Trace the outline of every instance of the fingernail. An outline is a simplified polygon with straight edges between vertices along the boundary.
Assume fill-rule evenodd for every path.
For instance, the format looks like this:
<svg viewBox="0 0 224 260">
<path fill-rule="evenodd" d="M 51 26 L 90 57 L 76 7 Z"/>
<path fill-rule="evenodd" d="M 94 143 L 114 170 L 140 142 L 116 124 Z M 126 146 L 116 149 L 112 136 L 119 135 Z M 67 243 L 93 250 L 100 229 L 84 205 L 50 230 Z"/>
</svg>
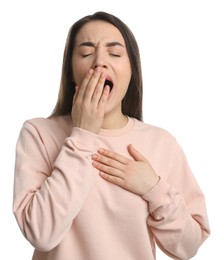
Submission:
<svg viewBox="0 0 224 260">
<path fill-rule="evenodd" d="M 93 154 L 92 157 L 92 159 L 97 159 L 97 155 L 95 154 Z"/>
</svg>

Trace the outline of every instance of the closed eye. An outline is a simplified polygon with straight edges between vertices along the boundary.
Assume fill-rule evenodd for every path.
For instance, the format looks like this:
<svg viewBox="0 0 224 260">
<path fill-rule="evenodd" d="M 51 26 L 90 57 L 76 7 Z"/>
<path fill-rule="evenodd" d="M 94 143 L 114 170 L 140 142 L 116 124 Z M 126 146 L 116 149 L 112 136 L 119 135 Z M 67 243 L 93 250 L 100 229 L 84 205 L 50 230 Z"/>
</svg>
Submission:
<svg viewBox="0 0 224 260">
<path fill-rule="evenodd" d="M 110 55 L 114 57 L 121 57 L 121 55 L 111 53 Z"/>
<path fill-rule="evenodd" d="M 89 53 L 87 54 L 82 54 L 82 58 L 83 56 L 84 58 L 89 56 L 93 53 Z"/>
</svg>

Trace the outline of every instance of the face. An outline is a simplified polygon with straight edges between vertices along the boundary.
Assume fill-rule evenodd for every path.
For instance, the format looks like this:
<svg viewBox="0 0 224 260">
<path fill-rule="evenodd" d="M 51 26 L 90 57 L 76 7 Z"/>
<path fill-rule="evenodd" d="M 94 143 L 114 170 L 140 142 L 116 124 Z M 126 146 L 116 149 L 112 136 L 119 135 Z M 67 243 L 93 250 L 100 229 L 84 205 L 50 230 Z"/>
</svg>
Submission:
<svg viewBox="0 0 224 260">
<path fill-rule="evenodd" d="M 106 74 L 106 79 L 112 82 L 113 87 L 110 92 L 106 110 L 108 112 L 114 110 L 121 111 L 121 103 L 126 93 L 131 77 L 131 67 L 124 40 L 119 30 L 111 24 L 103 21 L 98 20 L 89 22 L 82 27 L 78 33 L 75 40 L 75 45 L 73 53 L 72 61 L 73 75 L 76 85 L 81 86 L 83 80 L 90 68 L 95 69 L 100 66 L 102 71 Z"/>
</svg>

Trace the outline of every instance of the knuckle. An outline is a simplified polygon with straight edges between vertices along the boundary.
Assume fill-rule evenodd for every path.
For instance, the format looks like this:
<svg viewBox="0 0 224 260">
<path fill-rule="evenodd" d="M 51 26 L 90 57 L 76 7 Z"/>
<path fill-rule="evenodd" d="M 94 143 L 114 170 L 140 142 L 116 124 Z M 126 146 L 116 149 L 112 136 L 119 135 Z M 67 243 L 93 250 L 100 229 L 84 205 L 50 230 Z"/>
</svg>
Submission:
<svg viewBox="0 0 224 260">
<path fill-rule="evenodd" d="M 100 95 L 102 91 L 100 88 L 96 88 L 95 91 L 94 95 L 95 94 L 96 95 Z"/>
<path fill-rule="evenodd" d="M 112 165 L 112 159 L 108 158 L 110 159 L 107 159 L 107 163 L 108 165 Z"/>
<path fill-rule="evenodd" d="M 114 178 L 113 173 L 113 169 L 109 167 L 107 167 L 107 171 L 110 175 L 110 176 Z"/>
</svg>

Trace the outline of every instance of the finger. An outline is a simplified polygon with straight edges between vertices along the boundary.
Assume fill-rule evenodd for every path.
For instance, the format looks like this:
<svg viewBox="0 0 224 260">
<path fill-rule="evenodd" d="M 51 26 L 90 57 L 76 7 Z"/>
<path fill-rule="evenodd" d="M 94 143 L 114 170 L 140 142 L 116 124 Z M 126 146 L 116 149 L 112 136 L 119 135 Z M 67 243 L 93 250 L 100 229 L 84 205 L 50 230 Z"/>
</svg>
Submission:
<svg viewBox="0 0 224 260">
<path fill-rule="evenodd" d="M 102 164 L 116 169 L 122 170 L 122 166 L 124 166 L 124 164 L 118 161 L 108 157 L 98 154 L 94 154 L 93 156 L 92 154 L 92 158 L 95 162 L 96 163 L 93 165 L 97 165 L 98 169 L 102 170 L 102 168 L 99 168 L 99 166 L 98 167 L 97 162 L 99 165 Z"/>
<path fill-rule="evenodd" d="M 94 72 L 94 70 L 92 69 L 90 69 L 84 78 L 82 83 L 76 96 L 78 98 L 81 100 L 83 100 L 84 95 L 86 91 L 87 86 L 90 80 L 91 79 Z"/>
<path fill-rule="evenodd" d="M 85 89 L 84 96 L 83 95 L 83 100 L 86 100 L 90 102 L 92 100 L 93 94 L 100 79 L 101 73 L 102 75 L 101 68 L 99 67 L 97 67 L 89 81 Z"/>
<path fill-rule="evenodd" d="M 142 161 L 147 162 L 148 160 L 139 152 L 134 148 L 132 144 L 131 143 L 128 147 L 128 150 L 132 157 L 137 161 Z"/>
<path fill-rule="evenodd" d="M 98 153 L 107 157 L 115 160 L 123 164 L 127 164 L 129 161 L 129 159 L 124 156 L 121 155 L 117 153 L 113 152 L 109 150 L 103 149 L 102 148 L 98 150 Z"/>
<path fill-rule="evenodd" d="M 95 103 L 97 107 L 100 99 L 104 91 L 104 85 L 106 76 L 105 73 L 101 73 L 101 74 L 98 81 L 96 86 L 94 90 L 94 92 L 92 97 L 92 101 L 93 105 Z"/>
<path fill-rule="evenodd" d="M 109 175 L 114 176 L 121 178 L 123 178 L 124 175 L 122 171 L 117 168 L 115 168 L 97 161 L 93 161 L 92 165 L 101 172 L 105 172 L 104 173 Z"/>
<path fill-rule="evenodd" d="M 119 186 L 122 187 L 124 186 L 124 180 L 121 178 L 114 176 L 108 174 L 104 172 L 100 172 L 99 175 L 105 180 L 111 183 Z"/>
<path fill-rule="evenodd" d="M 106 85 L 103 90 L 103 92 L 100 98 L 98 105 L 98 109 L 100 110 L 104 110 L 104 108 L 107 103 L 110 92 L 110 87 L 107 85 Z"/>
<path fill-rule="evenodd" d="M 75 86 L 75 92 L 73 98 L 73 105 L 75 103 L 78 95 L 79 87 L 80 86 Z"/>
</svg>

